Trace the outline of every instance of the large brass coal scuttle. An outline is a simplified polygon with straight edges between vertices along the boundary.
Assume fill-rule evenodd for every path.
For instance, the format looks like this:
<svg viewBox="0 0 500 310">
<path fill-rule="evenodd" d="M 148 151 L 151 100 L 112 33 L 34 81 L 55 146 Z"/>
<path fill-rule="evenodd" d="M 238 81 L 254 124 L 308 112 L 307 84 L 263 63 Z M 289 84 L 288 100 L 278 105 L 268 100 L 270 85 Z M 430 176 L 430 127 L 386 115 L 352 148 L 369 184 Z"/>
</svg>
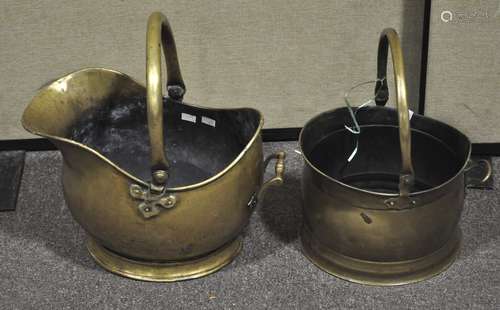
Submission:
<svg viewBox="0 0 500 310">
<path fill-rule="evenodd" d="M 160 13 L 153 13 L 148 20 L 147 39 L 147 84 L 146 88 L 123 73 L 101 68 L 83 69 L 60 78 L 43 87 L 25 110 L 22 123 L 26 130 L 49 139 L 61 150 L 63 157 L 63 186 L 66 202 L 74 218 L 89 235 L 88 250 L 96 261 L 107 270 L 130 278 L 153 281 L 173 281 L 200 277 L 216 271 L 232 261 L 241 248 L 240 233 L 247 223 L 258 200 L 269 185 L 283 183 L 284 153 L 280 152 L 263 161 L 261 133 L 263 119 L 259 111 L 250 108 L 234 109 L 209 109 L 186 104 L 181 101 L 186 89 L 180 72 L 174 39 L 167 19 Z M 161 50 L 163 46 L 166 61 L 168 98 L 162 96 Z M 262 185 L 263 170 L 271 159 L 276 159 L 276 176 Z"/>
<path fill-rule="evenodd" d="M 344 126 L 351 121 L 352 114 L 347 107 L 325 112 L 311 119 L 302 130 L 299 143 L 306 162 L 302 179 L 304 223 L 301 236 L 304 253 L 311 261 L 322 269 L 341 278 L 358 283 L 378 285 L 399 285 L 423 280 L 439 273 L 452 264 L 460 248 L 461 232 L 458 224 L 464 204 L 465 184 L 464 172 L 469 168 L 471 145 L 469 139 L 456 129 L 436 120 L 416 114 L 410 119 L 406 96 L 403 56 L 398 35 L 393 29 L 387 29 L 382 32 L 379 43 L 376 95 L 377 106 L 360 108 L 356 115 L 361 130 L 357 142 L 353 134 Z M 397 110 L 384 106 L 388 99 L 388 89 L 386 80 L 388 47 L 391 51 L 396 83 Z M 358 149 L 355 158 L 348 163 L 349 156 L 357 144 Z"/>
</svg>

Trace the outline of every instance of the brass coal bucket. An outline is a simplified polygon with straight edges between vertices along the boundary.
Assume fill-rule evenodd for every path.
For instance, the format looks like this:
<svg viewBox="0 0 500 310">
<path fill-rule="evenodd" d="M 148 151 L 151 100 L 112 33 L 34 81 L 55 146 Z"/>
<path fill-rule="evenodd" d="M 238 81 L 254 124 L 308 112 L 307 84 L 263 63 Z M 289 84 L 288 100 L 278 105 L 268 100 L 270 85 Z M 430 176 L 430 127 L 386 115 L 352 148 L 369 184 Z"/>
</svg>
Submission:
<svg viewBox="0 0 500 310">
<path fill-rule="evenodd" d="M 301 237 L 304 254 L 315 264 L 328 273 L 353 282 L 377 285 L 397 285 L 419 281 L 433 276 L 443 271 L 454 261 L 460 248 L 461 234 L 458 224 L 464 204 L 465 182 L 464 175 L 470 164 L 471 143 L 467 137 L 456 129 L 436 120 L 416 114 L 410 119 L 407 105 L 403 58 L 398 35 L 393 29 L 386 29 L 381 34 L 378 51 L 378 75 L 375 100 L 378 105 L 357 110 L 357 121 L 361 129 L 357 142 L 358 149 L 353 161 L 347 161 L 356 144 L 355 136 L 344 127 L 351 121 L 349 108 L 342 108 L 320 114 L 309 121 L 302 130 L 299 141 L 305 161 L 302 180 L 304 222 Z M 396 83 L 397 110 L 385 107 L 389 94 L 386 79 L 388 47 L 391 51 Z"/>
<path fill-rule="evenodd" d="M 237 109 L 208 109 L 182 103 L 185 88 L 178 62 L 174 40 L 168 21 L 161 13 L 153 13 L 148 20 L 147 39 L 147 88 L 142 86 L 125 74 L 107 69 L 84 69 L 55 80 L 41 89 L 24 112 L 22 123 L 26 130 L 49 139 L 61 150 L 63 157 L 63 186 L 65 199 L 73 216 L 89 235 L 88 250 L 99 265 L 112 272 L 135 279 L 154 281 L 173 281 L 200 277 L 216 271 L 231 262 L 241 248 L 240 235 L 261 195 L 270 184 L 282 184 L 284 169 L 284 153 L 280 152 L 263 161 L 261 133 L 263 118 L 257 110 L 247 108 Z M 162 47 L 166 58 L 168 97 L 162 97 L 161 51 Z M 276 176 L 263 184 L 263 170 L 271 159 L 276 159 Z"/>
</svg>

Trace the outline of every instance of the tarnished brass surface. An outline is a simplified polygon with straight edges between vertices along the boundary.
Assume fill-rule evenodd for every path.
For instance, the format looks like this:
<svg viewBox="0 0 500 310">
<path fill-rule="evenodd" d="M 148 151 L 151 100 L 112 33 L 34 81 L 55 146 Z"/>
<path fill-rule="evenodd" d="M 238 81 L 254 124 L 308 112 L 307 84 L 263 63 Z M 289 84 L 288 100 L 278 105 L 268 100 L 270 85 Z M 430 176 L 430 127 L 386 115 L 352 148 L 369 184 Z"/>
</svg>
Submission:
<svg viewBox="0 0 500 310">
<path fill-rule="evenodd" d="M 449 267 L 455 260 L 459 253 L 461 242 L 461 233 L 459 229 L 447 243 L 436 251 L 426 256 L 414 259 L 391 262 L 385 262 L 369 261 L 345 256 L 323 245 L 314 238 L 313 239 L 306 228 L 301 234 L 303 254 L 317 266 L 324 271 L 338 277 L 352 282 L 369 285 L 382 285 L 389 286 L 409 284 L 425 280 L 441 273 Z"/>
<path fill-rule="evenodd" d="M 259 198 L 263 198 L 262 197 L 268 189 L 270 187 L 274 185 L 281 185 L 284 181 L 285 165 L 284 163 L 286 155 L 284 152 L 278 152 L 273 154 L 266 158 L 264 162 L 264 169 L 266 168 L 271 160 L 276 159 L 275 172 L 275 177 L 267 181 L 262 185 L 258 195 Z"/>
<path fill-rule="evenodd" d="M 411 156 L 411 137 L 408 105 L 407 98 L 406 83 L 403 58 L 401 45 L 399 37 L 394 29 L 388 28 L 383 30 L 380 37 L 378 49 L 378 78 L 383 80 L 383 84 L 387 89 L 386 71 L 387 65 L 388 47 L 390 47 L 394 71 L 397 109 L 399 121 L 399 136 L 401 151 L 401 157 L 400 192 L 400 200 L 408 200 L 410 189 L 414 181 L 414 174 Z M 389 204 L 397 204 L 398 200 L 389 200 Z M 374 93 L 378 94 L 378 88 Z"/>
<path fill-rule="evenodd" d="M 87 244 L 88 250 L 97 263 L 113 273 L 138 280 L 143 280 L 157 282 L 171 282 L 198 278 L 215 272 L 230 263 L 238 254 L 242 247 L 242 242 L 239 238 L 209 254 L 198 259 L 168 263 L 159 263 L 143 261 L 137 261 L 120 256 L 106 249 L 90 238 Z"/>
<path fill-rule="evenodd" d="M 464 171 L 470 156 L 470 142 L 465 135 L 445 124 L 419 115 L 413 115 L 411 129 L 408 114 L 402 53 L 397 33 L 391 29 L 386 29 L 381 34 L 378 55 L 377 106 L 366 108 L 358 116 L 363 135 L 370 135 L 360 145 L 358 161 L 334 166 L 335 161 L 346 162 L 349 153 L 343 153 L 345 149 L 351 151 L 349 139 L 342 139 L 343 135 L 351 135 L 343 128 L 349 112 L 345 109 L 338 109 L 320 114 L 307 123 L 301 133 L 299 141 L 305 161 L 302 180 L 304 222 L 301 237 L 304 254 L 315 264 L 329 273 L 352 282 L 374 285 L 396 285 L 414 282 L 429 278 L 445 270 L 456 259 L 460 243 L 460 230 L 458 225 L 463 207 L 465 191 Z M 349 171 L 350 166 L 354 175 L 360 178 L 366 173 L 366 184 L 372 184 L 377 175 L 399 174 L 398 190 L 390 191 L 360 187 L 344 181 L 341 171 Z M 397 90 L 397 112 L 384 106 L 388 96 L 386 74 L 388 45 L 392 53 Z M 452 148 L 448 158 L 435 158 L 431 155 L 435 144 L 447 152 Z M 313 157 L 316 145 L 322 145 L 320 153 L 333 154 L 329 157 Z M 421 188 L 413 187 L 418 179 L 426 184 Z M 329 144 L 320 144 L 331 136 L 337 137 Z M 447 161 L 450 165 L 444 168 L 443 161 Z M 382 133 L 386 135 L 377 136 L 373 133 Z M 394 121 L 400 122 L 395 128 Z M 413 165 L 420 169 L 413 170 Z"/>
<path fill-rule="evenodd" d="M 403 53 L 398 35 L 394 29 L 388 28 L 383 30 L 379 40 L 378 53 L 378 78 L 383 81 L 383 85 L 388 95 L 386 74 L 387 68 L 387 58 L 388 48 L 390 47 L 392 58 L 392 62 L 394 70 L 394 77 L 396 81 L 396 87 L 397 104 L 399 123 L 399 143 L 401 147 L 401 173 L 399 177 L 399 198 L 395 199 L 392 198 L 387 200 L 387 204 L 391 207 L 401 207 L 402 204 L 407 205 L 412 202 L 408 197 L 414 181 L 413 165 L 411 159 L 411 140 L 410 123 L 408 109 L 408 103 L 406 99 L 406 83 L 403 57 Z M 375 89 L 375 93 L 379 94 L 379 89 Z"/>
<path fill-rule="evenodd" d="M 65 199 L 74 218 L 90 236 L 89 249 L 96 261 L 106 269 L 135 279 L 158 281 L 172 281 L 198 277 L 215 271 L 227 264 L 237 253 L 240 247 L 238 236 L 247 223 L 252 211 L 249 203 L 258 193 L 262 184 L 263 171 L 261 130 L 263 123 L 262 116 L 251 139 L 238 156 L 220 172 L 201 182 L 184 186 L 168 188 L 164 185 L 168 174 L 169 163 L 164 153 L 163 136 L 160 43 L 166 53 L 168 93 L 171 100 L 181 100 L 185 89 L 179 70 L 173 37 L 165 17 L 159 13 L 153 13 L 148 21 L 147 64 L 147 89 L 125 74 L 104 68 L 90 68 L 73 72 L 42 87 L 24 112 L 22 123 L 27 131 L 49 138 L 63 153 L 63 173 L 62 180 Z M 147 96 L 149 136 L 152 143 L 152 183 L 137 177 L 126 171 L 97 151 L 83 144 L 69 139 L 72 124 L 92 109 L 129 98 Z M 280 168 L 276 171 L 282 173 L 283 160 L 278 160 Z M 148 188 L 152 193 L 143 192 Z"/>
<path fill-rule="evenodd" d="M 184 83 L 180 71 L 174 38 L 168 21 L 164 15 L 156 11 L 149 17 L 147 30 L 146 63 L 146 76 L 148 119 L 148 123 L 151 147 L 152 165 L 152 170 L 153 180 L 158 184 L 165 184 L 168 174 L 168 166 L 169 166 L 165 152 L 164 140 L 163 111 L 163 101 L 161 59 L 161 54 L 162 46 L 165 53 L 166 64 L 167 68 L 167 90 L 174 88 L 180 89 L 180 92 L 175 94 L 169 93 L 170 98 L 177 100 L 182 100 L 185 90 Z"/>
</svg>

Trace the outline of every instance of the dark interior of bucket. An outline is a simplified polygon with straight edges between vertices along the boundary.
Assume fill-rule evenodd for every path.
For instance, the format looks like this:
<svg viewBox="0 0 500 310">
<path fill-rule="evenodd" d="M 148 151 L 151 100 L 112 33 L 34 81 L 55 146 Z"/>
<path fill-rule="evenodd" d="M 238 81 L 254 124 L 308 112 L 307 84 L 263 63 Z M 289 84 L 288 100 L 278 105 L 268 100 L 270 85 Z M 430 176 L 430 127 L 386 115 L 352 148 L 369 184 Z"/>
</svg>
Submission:
<svg viewBox="0 0 500 310">
<path fill-rule="evenodd" d="M 250 109 L 218 110 L 195 107 L 164 98 L 164 135 L 166 154 L 170 164 L 167 186 L 176 187 L 191 185 L 205 180 L 215 175 L 231 164 L 244 149 L 259 128 L 260 115 L 256 110 Z M 100 153 L 129 173 L 148 182 L 151 178 L 150 145 L 147 124 L 147 110 L 144 96 L 113 101 L 85 113 L 71 128 L 69 138 L 86 145 Z"/>
<path fill-rule="evenodd" d="M 357 188 L 383 193 L 399 193 L 399 176 L 401 168 L 401 155 L 397 114 L 393 109 L 381 107 L 369 107 L 358 112 L 357 118 L 362 130 L 358 138 L 358 149 L 356 155 L 349 163 L 348 159 L 356 146 L 356 136 L 344 128 L 344 124 L 353 125 L 347 109 L 340 109 L 320 115 L 306 126 L 302 135 L 302 146 L 304 154 L 311 164 L 325 174 L 341 182 Z M 455 129 L 440 122 L 418 115 L 414 115 L 411 121 L 412 160 L 415 173 L 415 183 L 410 192 L 416 192 L 430 189 L 439 186 L 452 178 L 460 172 L 467 160 L 470 145 L 467 138 Z"/>
</svg>

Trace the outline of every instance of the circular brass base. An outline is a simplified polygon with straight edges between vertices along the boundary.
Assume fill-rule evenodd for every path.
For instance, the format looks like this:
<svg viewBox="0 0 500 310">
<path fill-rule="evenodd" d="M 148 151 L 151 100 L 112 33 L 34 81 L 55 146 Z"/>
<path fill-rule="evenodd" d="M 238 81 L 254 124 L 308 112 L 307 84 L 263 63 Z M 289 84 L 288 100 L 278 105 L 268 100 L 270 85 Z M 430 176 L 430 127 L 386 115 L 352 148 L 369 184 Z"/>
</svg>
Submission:
<svg viewBox="0 0 500 310">
<path fill-rule="evenodd" d="M 442 248 L 431 254 L 417 259 L 411 260 L 392 262 L 382 262 L 362 260 L 346 256 L 332 250 L 324 246 L 314 239 L 308 229 L 302 229 L 301 236 L 302 249 L 304 254 L 311 262 L 324 271 L 342 279 L 352 282 L 369 285 L 390 286 L 407 284 L 421 281 L 432 277 L 439 274 L 448 268 L 454 261 L 458 255 L 461 243 L 461 232 L 459 228 L 452 238 Z"/>
<path fill-rule="evenodd" d="M 235 258 L 241 249 L 241 240 L 238 238 L 227 245 L 205 256 L 190 260 L 175 262 L 161 263 L 133 260 L 119 255 L 110 251 L 97 243 L 94 239 L 90 238 L 87 244 L 88 251 L 97 263 L 105 269 L 116 274 L 126 277 L 138 280 L 158 282 L 171 282 L 197 278 L 202 277 L 215 272 L 227 265 Z"/>
</svg>

